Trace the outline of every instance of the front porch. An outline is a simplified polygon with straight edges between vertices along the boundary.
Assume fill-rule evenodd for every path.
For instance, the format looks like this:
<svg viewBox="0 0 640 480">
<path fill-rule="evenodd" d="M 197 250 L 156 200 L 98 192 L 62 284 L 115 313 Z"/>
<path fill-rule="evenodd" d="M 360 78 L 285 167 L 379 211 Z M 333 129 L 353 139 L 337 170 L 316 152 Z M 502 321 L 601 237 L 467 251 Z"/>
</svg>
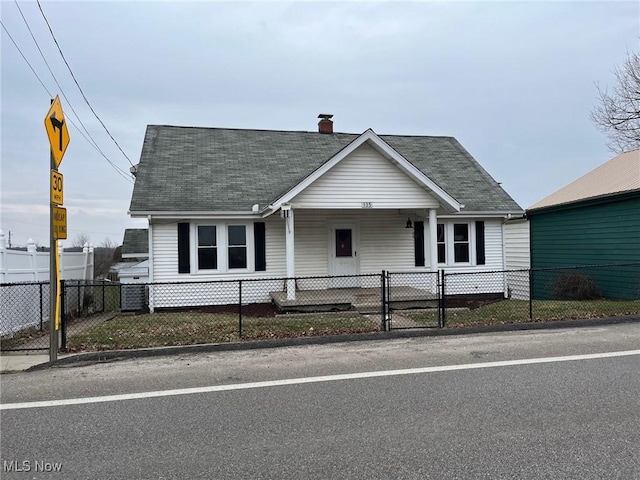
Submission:
<svg viewBox="0 0 640 480">
<path fill-rule="evenodd" d="M 297 290 L 294 299 L 287 299 L 287 291 L 278 291 L 270 292 L 270 297 L 280 312 L 284 313 L 295 312 L 319 312 L 349 310 L 356 310 L 362 313 L 380 313 L 382 304 L 382 288 L 353 287 L 349 288 L 333 288 L 310 290 Z M 388 291 L 390 307 L 394 309 L 423 308 L 437 308 L 437 294 L 409 286 L 393 286 Z"/>
</svg>

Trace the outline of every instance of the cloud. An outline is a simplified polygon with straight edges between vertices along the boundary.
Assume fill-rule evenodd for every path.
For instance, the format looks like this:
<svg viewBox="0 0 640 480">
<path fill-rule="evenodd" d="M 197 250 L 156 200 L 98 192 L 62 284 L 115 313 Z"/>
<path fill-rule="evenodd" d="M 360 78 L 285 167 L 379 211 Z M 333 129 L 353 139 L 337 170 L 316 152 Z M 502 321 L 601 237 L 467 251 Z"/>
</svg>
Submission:
<svg viewBox="0 0 640 480">
<path fill-rule="evenodd" d="M 591 125 L 587 115 L 596 100 L 595 82 L 612 83 L 612 71 L 637 44 L 640 6 L 634 2 L 75 2 L 45 2 L 43 6 L 59 42 L 89 101 L 131 160 L 137 164 L 147 123 L 269 129 L 315 130 L 319 112 L 334 113 L 335 130 L 358 133 L 372 127 L 379 134 L 454 135 L 524 207 L 531 204 L 610 158 L 605 139 Z M 65 204 L 70 210 L 70 229 L 119 238 L 127 226 L 141 223 L 126 216 L 132 188 L 89 143 L 95 141 L 110 160 L 127 173 L 130 164 L 99 124 L 73 83 L 35 3 L 20 5 L 69 100 L 64 99 L 48 72 L 14 4 L 3 4 L 3 22 L 52 93 L 60 95 L 70 124 L 71 141 L 60 170 L 65 179 Z M 48 240 L 49 165 L 48 146 L 43 123 L 50 99 L 7 37 L 2 32 L 1 151 L 2 221 L 4 230 L 25 231 L 45 226 L 39 235 Z M 89 140 L 72 110 L 72 105 L 91 135 Z"/>
</svg>

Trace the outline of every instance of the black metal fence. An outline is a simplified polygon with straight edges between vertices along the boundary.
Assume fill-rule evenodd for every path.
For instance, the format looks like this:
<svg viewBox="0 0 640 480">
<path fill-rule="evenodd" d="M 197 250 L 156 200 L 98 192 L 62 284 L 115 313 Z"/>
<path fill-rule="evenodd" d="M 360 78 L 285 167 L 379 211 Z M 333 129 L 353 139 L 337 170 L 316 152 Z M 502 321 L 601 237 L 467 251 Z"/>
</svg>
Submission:
<svg viewBox="0 0 640 480">
<path fill-rule="evenodd" d="M 571 267 L 466 273 L 449 272 L 441 275 L 442 313 L 444 317 L 441 324 L 448 326 L 460 326 L 478 324 L 493 324 L 615 316 L 640 313 L 640 264 L 626 264 L 575 266 Z"/>
<path fill-rule="evenodd" d="M 37 350 L 49 348 L 49 282 L 21 282 L 0 284 L 0 347 L 4 350 L 18 349 L 25 350 Z"/>
<path fill-rule="evenodd" d="M 372 332 L 401 329 L 453 327 L 633 314 L 640 314 L 640 264 L 625 264 L 525 270 L 470 272 L 383 272 L 371 275 L 251 279 L 198 282 L 132 284 L 109 282 L 61 281 L 61 347 L 70 351 L 148 347 L 306 336 Z M 2 350 L 45 349 L 49 347 L 48 324 L 49 302 L 48 283 L 0 284 Z"/>
</svg>

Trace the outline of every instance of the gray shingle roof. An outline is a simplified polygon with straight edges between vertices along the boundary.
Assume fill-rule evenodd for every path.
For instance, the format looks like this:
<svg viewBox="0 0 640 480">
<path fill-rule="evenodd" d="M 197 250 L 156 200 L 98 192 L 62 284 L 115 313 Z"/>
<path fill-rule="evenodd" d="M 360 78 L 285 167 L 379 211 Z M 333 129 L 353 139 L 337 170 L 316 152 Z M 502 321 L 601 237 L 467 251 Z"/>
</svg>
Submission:
<svg viewBox="0 0 640 480">
<path fill-rule="evenodd" d="M 250 211 L 253 204 L 258 204 L 262 208 L 284 194 L 357 138 L 359 134 L 250 130 L 149 125 L 146 132 L 130 207 L 130 212 L 175 212 Z M 453 137 L 379 135 L 382 139 L 465 207 L 462 211 L 522 211 L 520 207 Z"/>
<path fill-rule="evenodd" d="M 122 247 L 122 255 L 148 255 L 148 229 L 125 229 L 125 232 Z"/>
</svg>

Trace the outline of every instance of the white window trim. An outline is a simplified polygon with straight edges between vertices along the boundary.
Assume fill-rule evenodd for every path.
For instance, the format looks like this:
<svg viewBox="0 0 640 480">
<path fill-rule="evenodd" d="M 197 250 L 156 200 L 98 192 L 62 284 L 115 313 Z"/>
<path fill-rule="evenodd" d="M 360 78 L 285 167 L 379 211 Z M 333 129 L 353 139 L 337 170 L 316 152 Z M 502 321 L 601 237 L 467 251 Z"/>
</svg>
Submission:
<svg viewBox="0 0 640 480">
<path fill-rule="evenodd" d="M 191 245 L 190 252 L 191 270 L 196 275 L 227 274 L 234 274 L 238 273 L 242 274 L 255 272 L 254 237 L 254 231 L 253 222 L 233 221 L 197 221 L 190 224 L 191 236 Z M 198 269 L 198 226 L 216 226 L 217 269 Z M 229 246 L 228 241 L 228 226 L 244 226 L 246 229 L 246 240 L 247 268 L 229 268 L 228 251 Z"/>
<path fill-rule="evenodd" d="M 191 226 L 192 233 L 190 237 L 194 239 L 192 243 L 193 247 L 190 254 L 191 258 L 192 272 L 201 273 L 219 272 L 221 264 L 220 261 L 220 228 L 216 223 L 201 222 L 203 223 L 193 224 Z M 217 269 L 199 269 L 198 264 L 199 243 L 198 238 L 198 226 L 216 226 L 216 242 L 217 264 Z"/>
<path fill-rule="evenodd" d="M 477 265 L 475 242 L 475 221 L 467 221 L 458 219 L 442 221 L 439 218 L 438 224 L 445 224 L 445 254 L 446 262 L 442 263 L 438 262 L 438 266 L 461 267 Z M 454 235 L 454 224 L 465 224 L 468 226 L 469 242 L 469 262 L 455 262 Z"/>
</svg>

